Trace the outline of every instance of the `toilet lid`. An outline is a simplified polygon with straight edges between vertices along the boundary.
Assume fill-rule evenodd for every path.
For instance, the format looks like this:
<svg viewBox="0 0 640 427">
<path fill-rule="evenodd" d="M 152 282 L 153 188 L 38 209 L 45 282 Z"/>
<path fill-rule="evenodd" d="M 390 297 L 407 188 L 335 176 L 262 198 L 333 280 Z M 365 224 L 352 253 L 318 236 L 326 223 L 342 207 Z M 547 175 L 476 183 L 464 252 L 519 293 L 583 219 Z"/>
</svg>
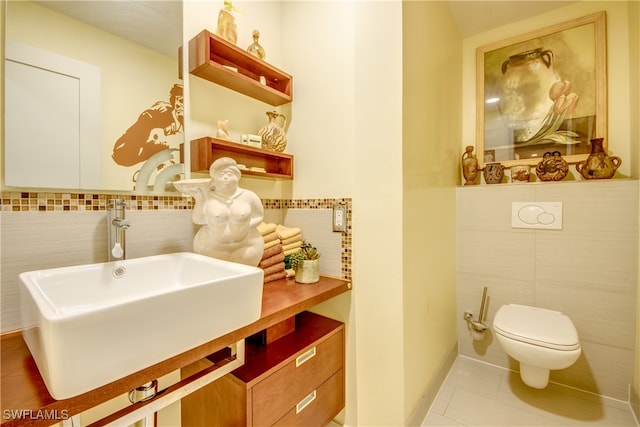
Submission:
<svg viewBox="0 0 640 427">
<path fill-rule="evenodd" d="M 494 331 L 506 337 L 536 345 L 559 350 L 572 350 L 580 348 L 580 345 L 577 332 L 571 320 L 561 312 L 516 304 L 510 304 L 501 306 L 494 318 L 493 325 Z"/>
</svg>

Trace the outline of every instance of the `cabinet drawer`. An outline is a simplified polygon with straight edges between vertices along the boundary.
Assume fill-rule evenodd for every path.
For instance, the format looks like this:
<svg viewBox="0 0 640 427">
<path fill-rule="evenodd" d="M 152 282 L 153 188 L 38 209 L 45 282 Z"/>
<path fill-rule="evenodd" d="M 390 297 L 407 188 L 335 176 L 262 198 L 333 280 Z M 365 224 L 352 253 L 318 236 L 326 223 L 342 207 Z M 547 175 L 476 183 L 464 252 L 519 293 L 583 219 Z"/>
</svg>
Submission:
<svg viewBox="0 0 640 427">
<path fill-rule="evenodd" d="M 286 415 L 276 422 L 275 426 L 310 426 L 312 425 L 323 426 L 329 423 L 339 412 L 344 406 L 344 370 L 341 369 L 326 381 L 326 382 L 306 396 L 291 410 Z"/>
<path fill-rule="evenodd" d="M 327 339 L 298 353 L 295 359 L 288 363 L 268 377 L 256 384 L 252 389 L 252 419 L 260 425 L 272 425 L 310 393 L 324 383 L 334 374 L 343 367 L 344 343 L 343 329 Z"/>
</svg>

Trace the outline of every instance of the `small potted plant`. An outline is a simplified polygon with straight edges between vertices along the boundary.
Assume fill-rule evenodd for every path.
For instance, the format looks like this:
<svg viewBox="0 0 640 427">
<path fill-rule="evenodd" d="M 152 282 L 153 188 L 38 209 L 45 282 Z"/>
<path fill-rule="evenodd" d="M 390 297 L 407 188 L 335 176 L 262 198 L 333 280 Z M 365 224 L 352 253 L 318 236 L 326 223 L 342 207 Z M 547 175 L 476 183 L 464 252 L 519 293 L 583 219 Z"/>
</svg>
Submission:
<svg viewBox="0 0 640 427">
<path fill-rule="evenodd" d="M 295 270 L 295 281 L 299 283 L 315 283 L 319 281 L 319 261 L 320 255 L 316 248 L 312 246 L 309 242 L 303 241 L 300 251 L 290 255 L 289 258 L 289 267 Z"/>
</svg>

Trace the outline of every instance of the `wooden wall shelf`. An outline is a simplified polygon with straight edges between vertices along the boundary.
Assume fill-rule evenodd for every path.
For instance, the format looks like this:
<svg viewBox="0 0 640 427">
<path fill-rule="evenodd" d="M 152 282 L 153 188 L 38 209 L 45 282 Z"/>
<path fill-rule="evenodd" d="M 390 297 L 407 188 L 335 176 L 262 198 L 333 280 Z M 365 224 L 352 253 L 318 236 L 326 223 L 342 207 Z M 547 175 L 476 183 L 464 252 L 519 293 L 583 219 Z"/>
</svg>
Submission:
<svg viewBox="0 0 640 427">
<path fill-rule="evenodd" d="M 293 155 L 256 148 L 250 146 L 209 137 L 203 137 L 191 141 L 190 151 L 191 157 L 191 172 L 197 172 L 208 173 L 210 165 L 217 159 L 223 157 L 231 157 L 239 164 L 243 164 L 248 168 L 254 167 L 264 169 L 266 172 L 254 171 L 248 169 L 242 170 L 242 175 L 289 180 L 293 178 Z M 181 162 L 185 161 L 181 150 Z"/>
<path fill-rule="evenodd" d="M 274 106 L 282 105 L 292 101 L 293 77 L 206 30 L 204 30 L 189 41 L 189 73 Z M 264 84 L 259 80 L 264 77 Z M 227 67 L 237 69 L 237 71 L 232 70 Z"/>
</svg>

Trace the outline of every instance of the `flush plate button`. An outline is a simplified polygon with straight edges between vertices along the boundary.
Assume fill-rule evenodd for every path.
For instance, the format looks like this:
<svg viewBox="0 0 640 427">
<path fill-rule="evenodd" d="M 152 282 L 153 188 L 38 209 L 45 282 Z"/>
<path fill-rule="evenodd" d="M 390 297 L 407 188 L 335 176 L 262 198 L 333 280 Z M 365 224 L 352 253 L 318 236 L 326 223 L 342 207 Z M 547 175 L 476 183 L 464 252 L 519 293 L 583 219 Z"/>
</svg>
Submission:
<svg viewBox="0 0 640 427">
<path fill-rule="evenodd" d="M 512 202 L 512 228 L 522 228 L 545 229 L 562 230 L 562 202 Z"/>
</svg>

